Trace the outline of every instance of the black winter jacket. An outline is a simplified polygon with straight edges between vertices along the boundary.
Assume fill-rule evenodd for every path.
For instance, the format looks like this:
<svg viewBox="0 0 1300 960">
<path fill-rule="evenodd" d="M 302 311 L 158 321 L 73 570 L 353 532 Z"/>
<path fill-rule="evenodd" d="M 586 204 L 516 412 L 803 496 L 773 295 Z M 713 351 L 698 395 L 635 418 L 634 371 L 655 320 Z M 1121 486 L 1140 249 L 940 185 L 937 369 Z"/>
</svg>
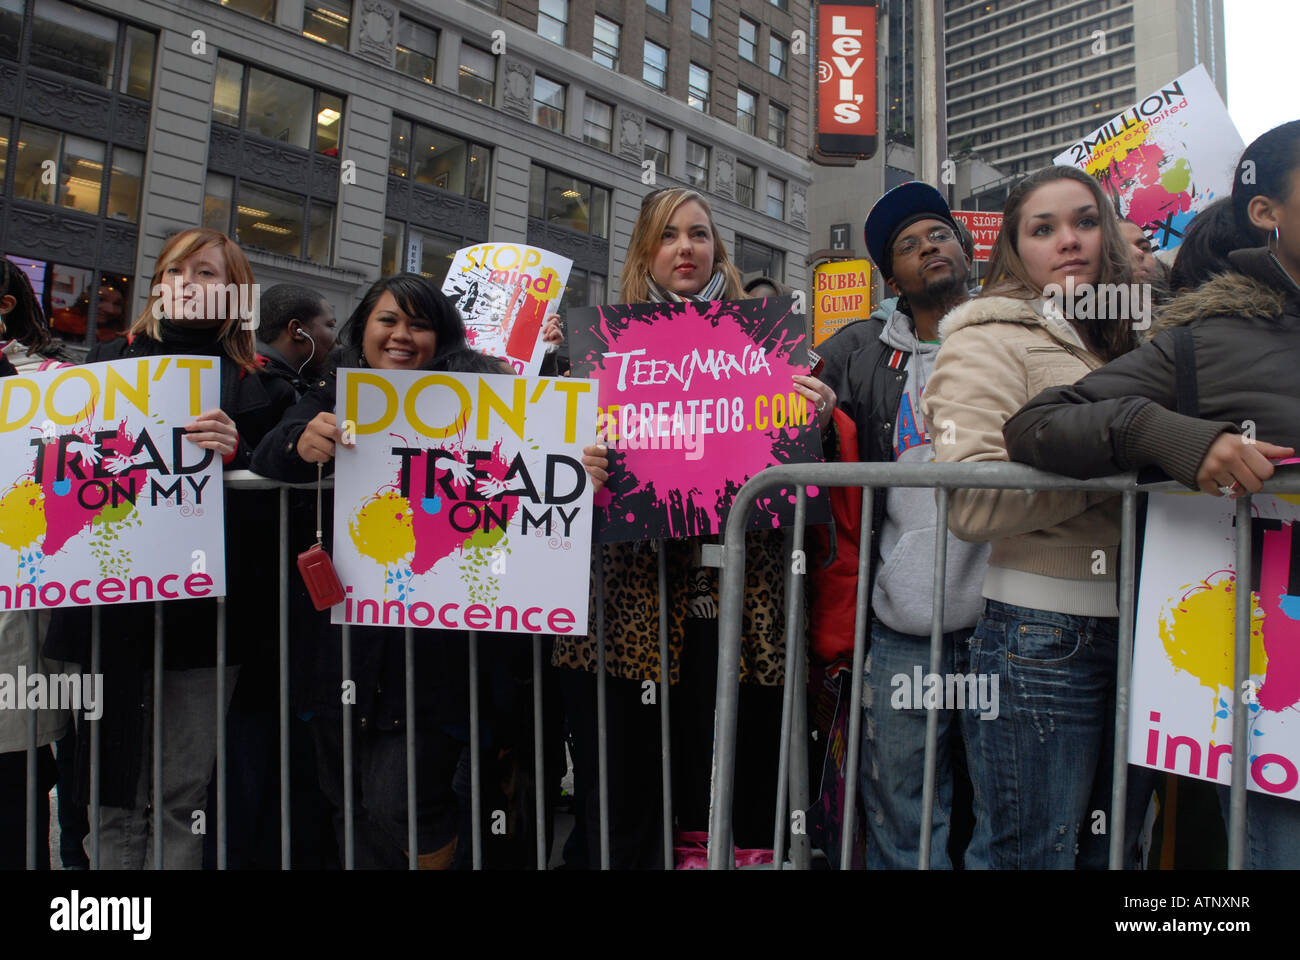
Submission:
<svg viewBox="0 0 1300 960">
<path fill-rule="evenodd" d="M 153 663 L 153 603 L 109 605 L 101 608 L 101 658 L 104 687 L 100 724 L 103 755 L 101 803 L 113 806 L 131 806 L 140 769 L 143 735 L 151 721 L 143 706 L 143 694 Z M 276 506 L 273 492 L 225 491 L 225 546 L 227 558 L 227 662 L 236 665 L 276 642 Z M 292 390 L 279 380 L 243 372 L 222 354 L 217 344 L 206 350 L 139 336 L 130 341 L 120 338 L 95 345 L 86 362 L 183 353 L 206 353 L 220 358 L 221 407 L 235 423 L 240 439 L 228 469 L 246 468 L 253 449 L 292 401 Z M 192 599 L 163 603 L 164 669 L 177 670 L 216 666 L 216 599 Z M 44 649 L 47 657 L 78 663 L 90 670 L 90 613 L 85 607 L 54 610 Z M 82 803 L 88 799 L 89 737 L 79 738 L 79 768 L 72 792 Z"/>
<path fill-rule="evenodd" d="M 403 630 L 395 628 L 353 626 L 350 631 L 351 673 L 356 695 L 354 716 L 362 730 L 377 732 L 405 730 L 405 659 Z M 468 728 L 468 665 L 467 638 L 464 632 L 416 630 L 414 635 L 415 703 L 418 724 L 432 722 L 455 734 Z M 336 376 L 331 372 L 320 385 L 309 390 L 285 414 L 278 426 L 267 434 L 253 456 L 252 470 L 274 480 L 303 483 L 316 481 L 317 467 L 298 456 L 296 445 L 306 425 L 320 413 L 335 410 Z M 311 618 L 317 632 L 313 655 L 305 668 L 310 676 L 302 695 L 311 710 L 336 714 L 341 708 L 341 629 L 329 623 L 328 615 Z M 332 550 L 333 494 L 326 490 L 322 506 L 325 549 Z M 292 590 L 301 590 L 301 578 L 295 570 L 290 573 Z M 290 545 L 294 555 L 310 546 L 309 540 Z M 482 634 L 480 643 L 489 648 L 495 635 Z M 334 461 L 325 464 L 325 475 L 333 474 Z"/>
<path fill-rule="evenodd" d="M 897 369 L 888 366 L 895 350 L 880 339 L 886 321 L 891 314 L 896 301 L 886 300 L 868 319 L 855 321 L 842 328 L 816 348 L 826 362 L 820 377 L 836 392 L 838 407 L 853 419 L 857 428 L 858 457 L 862 462 L 892 462 L 894 424 L 905 387 L 906 367 L 911 355 L 906 353 Z M 871 580 L 879 560 L 879 536 L 885 517 L 886 497 L 879 494 L 873 498 Z M 871 596 L 871 582 L 866 595 Z"/>
<path fill-rule="evenodd" d="M 1239 432 L 1244 420 L 1253 420 L 1259 440 L 1300 448 L 1300 289 L 1263 247 L 1235 250 L 1228 256 L 1237 272 L 1223 274 L 1171 302 L 1159 313 L 1159 330 L 1149 342 L 1096 370 L 1072 385 L 1051 388 L 1040 393 L 1005 424 L 1004 434 L 1011 459 L 1072 477 L 1089 478 L 1154 466 L 1193 490 L 1198 467 L 1216 438 L 1224 432 Z M 1177 394 L 1172 327 L 1187 325 L 1193 338 L 1201 419 L 1176 414 Z"/>
</svg>

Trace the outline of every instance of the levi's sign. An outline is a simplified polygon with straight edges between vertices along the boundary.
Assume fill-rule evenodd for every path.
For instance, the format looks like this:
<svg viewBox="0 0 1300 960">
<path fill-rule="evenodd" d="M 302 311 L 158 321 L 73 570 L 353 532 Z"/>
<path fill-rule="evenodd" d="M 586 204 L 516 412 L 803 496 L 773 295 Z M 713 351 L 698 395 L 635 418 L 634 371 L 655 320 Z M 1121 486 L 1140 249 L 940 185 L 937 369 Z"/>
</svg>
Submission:
<svg viewBox="0 0 1300 960">
<path fill-rule="evenodd" d="M 876 0 L 848 0 L 844 2 L 818 5 L 818 98 L 816 145 L 821 154 L 846 155 L 866 158 L 875 154 L 877 139 L 876 66 Z"/>
</svg>

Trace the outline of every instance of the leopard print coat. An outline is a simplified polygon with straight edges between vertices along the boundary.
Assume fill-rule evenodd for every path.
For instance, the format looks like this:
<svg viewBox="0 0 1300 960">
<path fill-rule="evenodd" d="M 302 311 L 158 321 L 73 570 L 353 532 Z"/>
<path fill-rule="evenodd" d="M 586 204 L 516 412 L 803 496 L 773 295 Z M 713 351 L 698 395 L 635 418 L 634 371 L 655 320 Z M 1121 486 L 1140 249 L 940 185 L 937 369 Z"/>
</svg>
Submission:
<svg viewBox="0 0 1300 960">
<path fill-rule="evenodd" d="M 658 559 L 655 544 L 614 543 L 598 545 L 592 560 L 603 564 L 605 591 L 606 672 L 617 678 L 660 682 L 659 643 Z M 779 686 L 784 678 L 785 586 L 785 561 L 781 531 L 762 531 L 746 535 L 746 586 L 742 641 L 741 680 L 765 686 Z M 694 567 L 699 538 L 661 541 L 660 548 L 667 550 L 669 668 L 670 683 L 679 682 L 680 655 L 688 609 L 717 617 L 718 592 L 716 571 L 706 571 L 703 576 Z M 596 672 L 597 662 L 594 576 L 589 620 L 590 636 L 557 636 L 552 661 L 555 665 Z"/>
</svg>

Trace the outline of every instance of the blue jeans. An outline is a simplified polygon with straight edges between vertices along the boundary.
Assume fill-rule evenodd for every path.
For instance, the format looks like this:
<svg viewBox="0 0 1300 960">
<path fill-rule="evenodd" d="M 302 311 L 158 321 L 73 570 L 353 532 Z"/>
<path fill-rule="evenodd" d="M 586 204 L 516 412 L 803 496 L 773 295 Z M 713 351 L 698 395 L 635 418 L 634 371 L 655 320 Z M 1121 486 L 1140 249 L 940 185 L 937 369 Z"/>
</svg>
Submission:
<svg viewBox="0 0 1300 960">
<path fill-rule="evenodd" d="M 1246 800 L 1246 849 L 1245 866 L 1249 869 L 1300 869 L 1300 802 L 1276 796 L 1248 790 Z M 1225 826 L 1230 826 L 1229 787 L 1220 785 L 1217 790 Z"/>
<path fill-rule="evenodd" d="M 1104 868 L 1107 863 L 1118 620 L 1112 618 L 1085 617 L 1032 609 L 989 600 L 966 649 L 956 651 L 956 670 L 998 677 L 1000 702 L 997 718 L 982 720 L 968 707 L 963 719 L 974 798 L 976 824 L 966 859 L 967 868 L 1042 869 Z"/>
<path fill-rule="evenodd" d="M 914 869 L 918 868 L 927 709 L 913 706 L 914 668 L 919 666 L 922 675 L 929 673 L 930 638 L 899 633 L 874 620 L 865 668 L 864 723 L 859 780 L 866 811 L 868 836 L 867 869 Z M 948 848 L 953 789 L 952 738 L 958 736 L 957 712 L 941 708 L 938 712 L 936 794 L 933 809 L 930 857 L 930 869 L 951 869 Z M 963 646 L 971 631 L 961 630 L 943 636 L 939 673 L 953 673 L 954 647 Z M 892 682 L 899 674 L 906 678 L 907 684 Z"/>
</svg>

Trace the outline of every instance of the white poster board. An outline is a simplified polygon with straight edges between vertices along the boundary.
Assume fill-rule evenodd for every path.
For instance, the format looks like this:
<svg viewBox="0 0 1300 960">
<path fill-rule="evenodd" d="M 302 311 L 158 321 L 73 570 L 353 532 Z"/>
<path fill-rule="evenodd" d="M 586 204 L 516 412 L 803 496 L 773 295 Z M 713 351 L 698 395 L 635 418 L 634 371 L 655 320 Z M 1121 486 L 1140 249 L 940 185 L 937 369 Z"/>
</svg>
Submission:
<svg viewBox="0 0 1300 960">
<path fill-rule="evenodd" d="M 1233 646 L 1236 590 L 1234 502 L 1195 494 L 1152 494 L 1149 503 L 1136 622 L 1129 762 L 1226 784 L 1231 782 L 1233 716 L 1240 710 L 1247 713 L 1249 751 L 1247 785 L 1252 790 L 1300 800 L 1297 770 L 1300 765 L 1300 571 L 1300 497 L 1253 497 L 1252 543 L 1254 548 L 1250 678 L 1243 690 L 1233 687 Z"/>
<path fill-rule="evenodd" d="M 345 590 L 345 601 L 333 607 L 332 622 L 434 629 L 467 629 L 526 633 L 585 634 L 588 618 L 593 490 L 581 462 L 582 449 L 595 434 L 596 392 L 592 381 L 573 379 L 347 369 L 339 370 L 337 404 L 345 430 L 355 428 L 356 448 L 339 447 L 336 461 L 334 563 Z"/>
<path fill-rule="evenodd" d="M 545 353 L 545 344 L 540 338 L 545 315 L 557 312 L 573 261 L 542 249 L 513 243 L 483 243 L 456 251 L 442 289 L 462 314 L 471 346 L 484 353 L 510 361 L 518 374 L 536 376 Z"/>
<path fill-rule="evenodd" d="M 202 412 L 220 406 L 219 363 L 214 357 L 156 356 L 99 363 L 0 378 L 0 610 L 39 609 L 217 596 L 225 593 L 222 463 L 219 456 L 187 440 L 185 427 Z"/>
</svg>

